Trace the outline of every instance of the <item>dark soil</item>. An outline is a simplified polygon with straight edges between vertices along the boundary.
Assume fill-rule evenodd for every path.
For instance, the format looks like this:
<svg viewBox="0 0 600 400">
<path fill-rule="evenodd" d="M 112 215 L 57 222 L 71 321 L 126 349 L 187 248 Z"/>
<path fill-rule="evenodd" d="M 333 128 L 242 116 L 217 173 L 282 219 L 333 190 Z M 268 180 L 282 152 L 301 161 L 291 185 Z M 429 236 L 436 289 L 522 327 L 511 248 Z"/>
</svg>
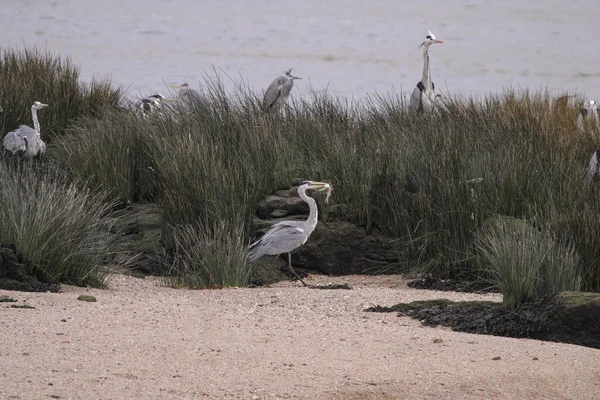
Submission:
<svg viewBox="0 0 600 400">
<path fill-rule="evenodd" d="M 378 306 L 365 310 L 375 312 L 398 312 L 400 316 L 408 316 L 421 320 L 424 325 L 431 326 L 441 325 L 451 327 L 454 331 L 522 338 L 529 338 L 542 331 L 547 327 L 550 316 L 558 311 L 562 303 L 557 297 L 537 302 L 528 303 L 514 310 L 510 310 L 503 308 L 501 303 L 493 302 L 453 302 L 445 299 L 426 301 L 418 301 L 406 304 L 400 304 L 390 307 L 382 307 Z"/>
<path fill-rule="evenodd" d="M 47 292 L 45 291 L 55 292 L 59 292 L 59 286 L 55 284 L 50 284 L 42 282 L 35 275 L 32 267 L 27 261 L 21 259 L 12 245 L 0 245 L 0 289 L 9 290 L 35 292 Z"/>
<path fill-rule="evenodd" d="M 453 302 L 445 299 L 402 303 L 389 307 L 376 306 L 364 310 L 370 312 L 398 312 L 398 316 L 408 316 L 420 320 L 425 326 L 436 326 L 440 325 L 452 328 L 453 331 L 519 338 L 529 338 L 576 344 L 600 349 L 600 324 L 597 324 L 597 316 L 600 305 L 600 297 L 587 293 L 564 293 L 554 297 L 524 304 L 513 310 L 505 309 L 500 302 Z"/>
<path fill-rule="evenodd" d="M 453 279 L 442 279 L 430 277 L 413 280 L 407 284 L 408 286 L 415 289 L 446 291 L 465 292 L 482 294 L 485 293 L 499 293 L 500 291 L 496 288 L 488 283 L 481 281 L 477 281 Z"/>
</svg>

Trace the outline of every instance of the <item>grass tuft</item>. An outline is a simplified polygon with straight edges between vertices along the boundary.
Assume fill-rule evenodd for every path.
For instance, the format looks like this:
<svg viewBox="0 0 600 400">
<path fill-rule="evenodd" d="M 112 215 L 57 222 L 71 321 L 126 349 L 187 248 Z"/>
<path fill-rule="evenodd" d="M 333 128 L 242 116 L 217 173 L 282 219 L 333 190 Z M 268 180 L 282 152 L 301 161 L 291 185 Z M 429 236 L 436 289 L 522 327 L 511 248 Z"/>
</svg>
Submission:
<svg viewBox="0 0 600 400">
<path fill-rule="evenodd" d="M 78 187 L 55 173 L 24 168 L 19 171 L 6 167 L 0 163 L 0 243 L 13 245 L 21 262 L 31 267 L 39 281 L 47 283 L 66 283 L 83 286 L 101 287 L 110 270 L 104 263 L 109 254 L 108 237 L 102 218 L 108 211 L 111 205 L 104 202 L 103 196 Z"/>
</svg>

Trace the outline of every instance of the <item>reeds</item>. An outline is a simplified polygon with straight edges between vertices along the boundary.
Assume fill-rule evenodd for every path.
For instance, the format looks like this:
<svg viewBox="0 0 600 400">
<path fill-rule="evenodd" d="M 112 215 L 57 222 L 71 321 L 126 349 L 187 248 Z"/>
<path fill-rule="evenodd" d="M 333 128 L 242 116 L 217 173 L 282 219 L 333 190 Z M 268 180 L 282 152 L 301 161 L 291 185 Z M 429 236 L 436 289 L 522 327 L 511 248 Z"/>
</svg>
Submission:
<svg viewBox="0 0 600 400">
<path fill-rule="evenodd" d="M 173 259 L 206 263 L 207 245 L 188 246 L 189 242 L 214 243 L 228 258 L 228 266 L 237 263 L 240 273 L 229 276 L 244 276 L 247 267 L 239 256 L 241 243 L 249 243 L 253 235 L 252 221 L 260 196 L 288 186 L 296 177 L 331 182 L 335 189 L 330 215 L 385 233 L 398 250 L 398 271 L 413 274 L 429 274 L 441 277 L 484 277 L 475 240 L 485 220 L 494 215 L 527 220 L 542 231 L 550 247 L 565 249 L 554 253 L 555 265 L 577 264 L 583 290 L 600 290 L 600 227 L 596 222 L 600 207 L 597 185 L 586 185 L 584 175 L 599 132 L 580 135 L 576 129 L 577 107 L 558 101 L 547 93 L 511 92 L 486 97 L 483 101 L 448 99 L 444 110 L 430 115 L 410 114 L 399 96 L 373 97 L 363 102 L 351 102 L 321 93 L 306 101 L 294 101 L 281 113 L 267 113 L 262 110 L 260 96 L 240 84 L 234 92 L 226 92 L 219 76 L 206 78 L 203 101 L 193 105 L 176 105 L 147 118 L 108 110 L 79 120 L 48 148 L 53 167 L 68 171 L 70 177 L 101 191 L 107 200 L 118 197 L 121 203 L 143 200 L 157 201 L 163 219 L 163 240 Z M 210 285 L 237 285 L 240 281 L 202 280 Z M 213 240 L 216 232 L 226 232 L 227 240 Z"/>
<path fill-rule="evenodd" d="M 4 163 L 0 163 L 0 243 L 13 245 L 21 262 L 29 266 L 40 280 L 47 283 L 66 283 L 78 285 L 98 287 L 103 286 L 105 277 L 111 270 L 105 263 L 110 252 L 107 229 L 103 223 L 103 216 L 109 211 L 111 204 L 104 202 L 103 195 L 93 193 L 89 190 L 78 188 L 75 184 L 66 182 L 61 175 L 47 171 L 35 171 L 32 164 L 22 166 L 19 170 L 5 167 Z"/>
<path fill-rule="evenodd" d="M 39 114 L 43 139 L 50 143 L 67 128 L 69 124 L 79 117 L 97 115 L 105 108 L 115 108 L 119 105 L 122 95 L 122 90 L 113 88 L 109 80 L 94 80 L 90 83 L 81 82 L 79 69 L 70 61 L 36 49 L 19 49 L 3 48 L 0 57 L 0 106 L 5 110 L 0 116 L 2 121 L 1 132 L 7 132 L 15 129 L 22 124 L 32 126 L 31 113 L 31 105 L 37 100 L 50 106 Z"/>
</svg>

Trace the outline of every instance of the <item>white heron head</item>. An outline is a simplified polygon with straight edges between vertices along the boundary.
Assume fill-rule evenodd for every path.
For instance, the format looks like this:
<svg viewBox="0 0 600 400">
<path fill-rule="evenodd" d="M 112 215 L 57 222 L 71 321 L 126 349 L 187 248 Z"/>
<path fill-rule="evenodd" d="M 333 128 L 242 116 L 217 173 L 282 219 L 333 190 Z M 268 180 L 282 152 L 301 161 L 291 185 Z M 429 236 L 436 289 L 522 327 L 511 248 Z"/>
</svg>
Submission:
<svg viewBox="0 0 600 400">
<path fill-rule="evenodd" d="M 157 93 L 150 96 L 147 98 L 152 100 L 156 103 L 159 103 L 163 101 L 167 102 L 172 101 L 172 100 L 165 97 L 161 94 Z"/>
<path fill-rule="evenodd" d="M 594 100 L 590 100 L 588 104 L 588 107 L 591 109 L 597 108 L 597 105 L 595 101 Z"/>
<path fill-rule="evenodd" d="M 443 41 L 442 40 L 438 40 L 435 36 L 431 31 L 432 30 L 428 30 L 428 34 L 426 36 L 425 41 L 418 47 L 420 48 L 424 46 L 428 47 L 430 45 L 436 43 L 443 43 Z"/>
<path fill-rule="evenodd" d="M 301 77 L 293 75 L 292 73 L 292 69 L 291 68 L 287 70 L 286 69 L 285 74 L 286 76 L 293 80 L 296 79 L 302 79 Z"/>
<path fill-rule="evenodd" d="M 33 105 L 32 106 L 32 110 L 38 110 L 44 108 L 48 106 L 48 104 L 45 104 L 38 101 L 34 101 Z"/>
</svg>

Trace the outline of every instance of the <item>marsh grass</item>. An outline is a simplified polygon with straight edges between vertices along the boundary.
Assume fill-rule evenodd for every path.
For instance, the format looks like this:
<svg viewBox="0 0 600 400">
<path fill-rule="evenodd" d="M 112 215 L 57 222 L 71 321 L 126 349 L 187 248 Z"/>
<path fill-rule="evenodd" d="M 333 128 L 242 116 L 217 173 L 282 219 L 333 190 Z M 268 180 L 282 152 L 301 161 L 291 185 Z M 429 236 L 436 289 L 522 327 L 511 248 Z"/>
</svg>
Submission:
<svg viewBox="0 0 600 400">
<path fill-rule="evenodd" d="M 74 178 L 104 193 L 106 200 L 117 198 L 122 205 L 138 200 L 150 200 L 155 196 L 157 187 L 157 178 L 149 152 L 149 141 L 156 127 L 152 120 L 133 113 L 125 113 L 108 109 L 98 117 L 84 117 L 74 122 L 63 136 L 56 139 L 52 146 L 52 151 L 48 156 L 53 165 L 67 172 Z"/>
<path fill-rule="evenodd" d="M 477 240 L 476 247 L 482 258 L 484 274 L 489 276 L 491 284 L 499 288 L 503 294 L 503 305 L 508 308 L 515 308 L 527 302 L 540 299 L 548 298 L 562 291 L 576 291 L 580 289 L 581 281 L 579 270 L 579 257 L 573 246 L 556 241 L 548 234 L 539 231 L 522 220 L 502 218 L 495 218 L 486 223 L 479 233 Z"/>
<path fill-rule="evenodd" d="M 126 201 L 155 197 L 163 218 L 163 240 L 173 255 L 181 238 L 180 226 L 193 226 L 198 236 L 220 223 L 237 221 L 247 243 L 253 235 L 252 218 L 262 195 L 288 186 L 296 177 L 331 182 L 335 188 L 331 216 L 351 221 L 389 236 L 398 252 L 398 271 L 416 275 L 430 274 L 442 278 L 468 276 L 479 277 L 475 237 L 484 220 L 494 215 L 525 219 L 543 228 L 558 243 L 568 243 L 578 255 L 579 268 L 585 289 L 600 289 L 600 230 L 594 220 L 600 208 L 599 188 L 586 186 L 583 178 L 596 140 L 593 133 L 580 136 L 576 128 L 577 106 L 559 102 L 547 93 L 509 92 L 477 101 L 448 98 L 445 109 L 430 115 L 409 114 L 398 96 L 374 97 L 359 103 L 331 97 L 326 93 L 316 93 L 307 101 L 296 100 L 283 113 L 264 113 L 259 96 L 240 84 L 233 93 L 226 93 L 220 76 L 205 81 L 205 101 L 191 106 L 173 105 L 168 112 L 144 119 L 127 115 L 107 114 L 99 120 L 83 119 L 70 132 L 71 138 L 56 145 L 57 165 L 65 164 L 72 175 Z"/>
<path fill-rule="evenodd" d="M 19 49 L 3 48 L 0 57 L 0 105 L 5 110 L 0 116 L 2 122 L 0 130 L 3 134 L 17 128 L 22 124 L 33 126 L 31 115 L 31 105 L 37 100 L 50 106 L 38 113 L 43 139 L 49 143 L 66 129 L 71 122 L 80 117 L 98 115 L 103 108 L 116 108 L 119 104 L 123 93 L 120 88 L 113 88 L 109 80 L 94 80 L 90 83 L 81 82 L 79 69 L 69 60 L 35 49 Z"/>
<path fill-rule="evenodd" d="M 173 239 L 175 243 L 173 255 L 169 259 L 167 266 L 169 270 L 167 280 L 173 285 L 178 287 L 199 288 L 216 288 L 245 286 L 248 282 L 251 270 L 251 265 L 247 257 L 247 243 L 244 239 L 244 220 L 240 218 L 229 221 L 220 221 L 207 228 L 197 224 L 178 225 L 171 230 Z"/>
<path fill-rule="evenodd" d="M 0 164 L 0 243 L 14 245 L 21 262 L 32 267 L 35 274 L 43 283 L 66 283 L 84 286 L 101 287 L 110 270 L 104 263 L 110 253 L 107 230 L 103 223 L 103 217 L 111 207 L 110 203 L 106 203 L 101 194 L 95 194 L 72 183 L 66 182 L 63 176 L 46 170 L 36 170 L 27 165 L 18 170 Z"/>
</svg>

